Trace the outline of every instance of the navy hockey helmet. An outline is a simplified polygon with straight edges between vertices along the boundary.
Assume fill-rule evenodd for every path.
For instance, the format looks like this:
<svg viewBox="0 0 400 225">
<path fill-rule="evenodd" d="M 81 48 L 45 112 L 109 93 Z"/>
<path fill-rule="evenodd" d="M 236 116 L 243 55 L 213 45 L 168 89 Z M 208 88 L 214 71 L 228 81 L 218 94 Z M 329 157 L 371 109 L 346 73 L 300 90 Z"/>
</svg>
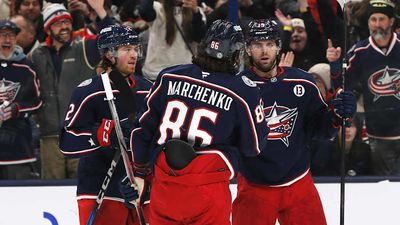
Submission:
<svg viewBox="0 0 400 225">
<path fill-rule="evenodd" d="M 230 22 L 222 20 L 215 20 L 212 24 L 206 33 L 200 45 L 209 56 L 214 58 L 221 59 L 230 60 L 236 51 L 241 51 L 244 46 L 244 38 L 241 27 Z"/>
<path fill-rule="evenodd" d="M 255 20 L 251 21 L 248 25 L 248 31 L 246 39 L 247 46 L 248 45 L 253 41 L 264 40 L 275 40 L 280 49 L 281 47 L 281 41 L 280 28 L 278 24 L 275 20 L 267 19 L 258 19 L 260 20 Z"/>
<path fill-rule="evenodd" d="M 125 45 L 139 45 L 140 41 L 138 36 L 136 32 L 131 28 L 126 26 L 114 25 L 110 26 L 102 29 L 97 37 L 97 47 L 101 53 L 104 49 L 110 49 L 108 50 L 114 51 L 117 47 Z"/>
</svg>

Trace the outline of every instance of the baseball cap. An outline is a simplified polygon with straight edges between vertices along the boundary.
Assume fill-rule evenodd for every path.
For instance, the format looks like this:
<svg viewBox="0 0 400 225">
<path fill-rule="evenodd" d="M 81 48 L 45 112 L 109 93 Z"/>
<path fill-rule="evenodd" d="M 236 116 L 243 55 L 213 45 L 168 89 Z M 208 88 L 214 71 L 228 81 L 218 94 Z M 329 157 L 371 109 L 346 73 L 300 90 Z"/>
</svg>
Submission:
<svg viewBox="0 0 400 225">
<path fill-rule="evenodd" d="M 368 14 L 368 19 L 372 14 L 377 13 L 381 13 L 386 15 L 390 18 L 394 17 L 395 13 L 395 4 L 390 0 L 371 0 L 367 10 Z"/>
<path fill-rule="evenodd" d="M 17 27 L 15 23 L 14 23 L 9 20 L 0 20 L 0 30 L 6 29 L 10 29 L 11 30 L 16 34 L 18 34 L 20 32 L 20 28 Z"/>
<path fill-rule="evenodd" d="M 63 4 L 53 3 L 54 4 L 49 4 L 45 7 L 43 11 L 43 15 L 44 29 L 47 31 L 49 28 L 51 24 L 62 19 L 68 19 L 72 20 L 72 17 L 70 13 L 68 12 Z"/>
</svg>

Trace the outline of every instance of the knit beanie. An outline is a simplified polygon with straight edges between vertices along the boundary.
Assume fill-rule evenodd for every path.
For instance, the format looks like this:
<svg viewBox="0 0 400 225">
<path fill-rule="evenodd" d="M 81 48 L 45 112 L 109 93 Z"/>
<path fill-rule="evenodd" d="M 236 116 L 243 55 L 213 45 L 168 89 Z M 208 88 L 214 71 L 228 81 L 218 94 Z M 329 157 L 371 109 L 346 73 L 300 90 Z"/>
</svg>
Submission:
<svg viewBox="0 0 400 225">
<path fill-rule="evenodd" d="M 328 89 L 332 88 L 331 87 L 330 67 L 330 65 L 326 63 L 318 63 L 311 67 L 308 72 L 310 73 L 314 73 L 320 76 L 323 81 Z"/>
<path fill-rule="evenodd" d="M 53 23 L 58 21 L 62 19 L 68 19 L 72 20 L 71 14 L 68 12 L 63 4 L 54 3 L 46 6 L 43 11 L 43 17 L 44 27 L 45 31 L 48 31 L 49 28 Z"/>
<path fill-rule="evenodd" d="M 368 19 L 372 14 L 377 13 L 381 13 L 386 15 L 390 18 L 394 17 L 395 13 L 395 4 L 390 0 L 371 0 L 369 5 L 368 8 Z"/>
</svg>

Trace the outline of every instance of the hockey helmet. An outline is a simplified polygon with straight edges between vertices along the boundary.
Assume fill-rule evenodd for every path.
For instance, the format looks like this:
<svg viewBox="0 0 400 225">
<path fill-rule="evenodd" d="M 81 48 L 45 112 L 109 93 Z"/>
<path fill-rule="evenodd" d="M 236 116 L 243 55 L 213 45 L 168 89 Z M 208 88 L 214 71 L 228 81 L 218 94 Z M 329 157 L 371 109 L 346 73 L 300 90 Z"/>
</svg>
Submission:
<svg viewBox="0 0 400 225">
<path fill-rule="evenodd" d="M 105 49 L 110 49 L 108 50 L 114 51 L 117 47 L 125 45 L 139 45 L 140 41 L 138 36 L 136 32 L 131 28 L 126 26 L 116 25 L 112 25 L 110 26 L 102 29 L 97 37 L 97 46 L 100 52 L 101 52 Z"/>
<path fill-rule="evenodd" d="M 244 46 L 244 38 L 241 27 L 230 22 L 222 20 L 215 20 L 212 24 L 206 33 L 200 45 L 209 56 L 214 58 L 221 59 L 230 60 L 236 51 L 242 50 Z"/>
<path fill-rule="evenodd" d="M 246 41 L 247 45 L 249 45 L 252 41 L 265 40 L 275 40 L 280 49 L 281 45 L 280 28 L 278 24 L 275 20 L 267 19 L 258 19 L 260 20 L 255 20 L 251 21 L 248 25 L 248 29 L 249 29 L 247 34 Z"/>
</svg>

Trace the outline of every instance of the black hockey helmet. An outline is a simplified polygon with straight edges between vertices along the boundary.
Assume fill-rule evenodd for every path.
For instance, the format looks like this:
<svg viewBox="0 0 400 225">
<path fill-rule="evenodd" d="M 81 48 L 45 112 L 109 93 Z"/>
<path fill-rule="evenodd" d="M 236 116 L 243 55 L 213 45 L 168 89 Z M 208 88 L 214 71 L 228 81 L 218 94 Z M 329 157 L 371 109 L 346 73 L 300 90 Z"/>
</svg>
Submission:
<svg viewBox="0 0 400 225">
<path fill-rule="evenodd" d="M 248 25 L 248 32 L 246 38 L 246 42 L 248 46 L 252 41 L 265 40 L 275 40 L 280 49 L 281 47 L 281 41 L 280 28 L 278 24 L 275 20 L 269 19 L 258 19 L 260 20 L 255 20 L 251 21 Z"/>
<path fill-rule="evenodd" d="M 100 52 L 101 52 L 105 49 L 110 49 L 108 50 L 114 51 L 117 47 L 125 45 L 139 45 L 140 41 L 138 36 L 136 32 L 131 28 L 126 26 L 116 25 L 112 25 L 102 29 L 97 37 L 97 46 Z"/>
<path fill-rule="evenodd" d="M 207 54 L 211 57 L 218 59 L 231 60 L 231 59 L 235 52 L 243 50 L 244 44 L 244 36 L 241 27 L 232 23 L 228 21 L 220 20 L 215 20 L 212 24 L 206 33 L 200 45 Z"/>
</svg>

